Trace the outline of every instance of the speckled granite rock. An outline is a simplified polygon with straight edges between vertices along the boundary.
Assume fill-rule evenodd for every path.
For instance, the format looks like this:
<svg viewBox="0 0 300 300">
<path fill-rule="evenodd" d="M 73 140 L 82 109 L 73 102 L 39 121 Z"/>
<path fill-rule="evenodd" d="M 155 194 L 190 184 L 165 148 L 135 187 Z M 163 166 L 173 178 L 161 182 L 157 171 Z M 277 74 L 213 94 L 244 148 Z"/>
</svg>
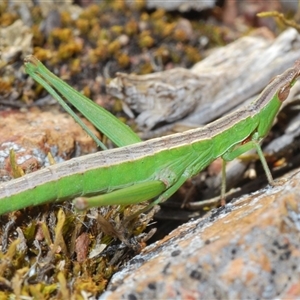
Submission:
<svg viewBox="0 0 300 300">
<path fill-rule="evenodd" d="M 210 213 L 204 218 L 189 222 L 175 230 L 163 239 L 144 249 L 142 253 L 131 260 L 126 268 L 115 274 L 106 292 L 99 298 L 104 300 L 115 299 L 244 299 L 272 299 L 276 298 L 289 299 L 295 299 L 300 296 L 300 212 L 300 173 L 295 173 L 282 185 L 272 188 L 268 187 L 250 196 L 245 196 L 226 206 Z"/>
<path fill-rule="evenodd" d="M 3 111 L 0 112 L 0 126 L 1 130 L 0 143 L 0 181 L 4 181 L 10 179 L 12 175 L 11 165 L 9 161 L 9 150 L 13 148 L 18 165 L 25 173 L 29 173 L 49 164 L 47 155 L 50 151 L 56 163 L 69 159 L 74 156 L 95 152 L 97 148 L 94 142 L 72 118 L 65 113 L 55 112 L 43 112 L 37 108 L 33 108 L 26 111 L 13 110 Z"/>
</svg>

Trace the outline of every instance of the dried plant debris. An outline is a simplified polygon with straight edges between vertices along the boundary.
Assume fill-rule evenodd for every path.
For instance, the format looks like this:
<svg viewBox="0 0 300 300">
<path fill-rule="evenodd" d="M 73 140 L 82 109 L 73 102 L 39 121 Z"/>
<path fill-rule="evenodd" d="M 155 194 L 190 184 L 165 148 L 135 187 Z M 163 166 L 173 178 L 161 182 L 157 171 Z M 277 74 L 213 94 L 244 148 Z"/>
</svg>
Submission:
<svg viewBox="0 0 300 300">
<path fill-rule="evenodd" d="M 213 8 L 215 4 L 215 0 L 197 1 L 186 0 L 168 1 L 167 1 L 145 0 L 147 8 L 163 8 L 167 10 L 178 10 L 182 12 L 185 12 L 191 9 L 194 9 L 200 11 L 204 9 Z M 129 3 L 131 2 L 130 0 L 126 0 L 128 4 Z"/>
<path fill-rule="evenodd" d="M 173 122 L 181 119 L 193 111 L 201 98 L 201 91 L 207 83 L 207 79 L 212 80 L 212 77 L 206 76 L 199 76 L 182 67 L 168 70 L 147 75 L 140 75 L 117 73 L 117 77 L 111 81 L 107 87 L 107 92 L 122 100 L 123 106 L 123 110 L 132 117 L 134 117 L 133 111 L 140 113 L 135 121 L 141 129 L 144 126 L 148 128 L 153 128 L 158 122 Z"/>
<path fill-rule="evenodd" d="M 2 247 L 0 254 L 0 298 L 12 295 L 18 297 L 26 295 L 40 299 L 61 299 L 65 295 L 68 299 L 71 295 L 77 299 L 84 299 L 84 294 L 96 296 L 102 292 L 110 278 L 116 270 L 144 247 L 146 241 L 150 238 L 152 233 L 148 234 L 143 233 L 157 208 L 147 215 L 143 214 L 133 219 L 128 218 L 142 206 L 130 206 L 125 209 L 119 207 L 95 209 L 83 214 L 78 214 L 74 212 L 70 204 L 61 206 L 57 205 L 44 206 L 39 208 L 29 209 L 1 217 L 2 228 L 0 234 Z M 28 215 L 35 216 L 31 219 Z"/>
</svg>

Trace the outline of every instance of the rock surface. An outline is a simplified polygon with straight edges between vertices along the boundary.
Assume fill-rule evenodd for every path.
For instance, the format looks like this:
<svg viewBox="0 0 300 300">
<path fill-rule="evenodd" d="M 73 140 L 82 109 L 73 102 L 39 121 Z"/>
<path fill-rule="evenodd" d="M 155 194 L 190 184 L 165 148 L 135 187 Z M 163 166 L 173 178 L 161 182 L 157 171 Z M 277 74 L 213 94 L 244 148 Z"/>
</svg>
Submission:
<svg viewBox="0 0 300 300">
<path fill-rule="evenodd" d="M 69 159 L 73 156 L 95 152 L 97 148 L 92 140 L 70 116 L 64 113 L 40 111 L 37 107 L 23 112 L 18 110 L 0 111 L 0 126 L 1 130 L 0 143 L 0 181 L 7 180 L 12 177 L 11 165 L 9 161 L 9 150 L 14 149 L 17 165 L 23 169 L 24 173 L 29 173 L 42 167 L 49 165 L 49 161 L 47 157 L 48 152 L 50 152 L 56 163 Z"/>
<path fill-rule="evenodd" d="M 300 190 L 299 186 L 300 174 L 298 169 L 284 184 L 272 188 L 268 187 L 250 196 L 245 196 L 226 206 L 211 212 L 204 218 L 189 222 L 175 230 L 163 239 L 144 249 L 142 253 L 131 260 L 126 268 L 115 274 L 107 290 L 99 299 L 240 299 L 272 299 L 276 298 L 293 299 L 300 295 L 299 281 L 300 275 L 300 197 Z"/>
</svg>

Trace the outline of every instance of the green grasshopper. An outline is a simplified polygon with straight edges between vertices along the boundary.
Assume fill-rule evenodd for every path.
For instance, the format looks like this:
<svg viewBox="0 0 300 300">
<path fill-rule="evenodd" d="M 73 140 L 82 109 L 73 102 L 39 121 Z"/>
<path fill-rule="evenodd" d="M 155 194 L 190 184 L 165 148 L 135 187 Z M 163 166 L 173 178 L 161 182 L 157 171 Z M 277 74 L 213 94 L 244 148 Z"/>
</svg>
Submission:
<svg viewBox="0 0 300 300">
<path fill-rule="evenodd" d="M 151 205 L 164 201 L 174 194 L 185 181 L 198 173 L 220 156 L 223 160 L 223 167 L 222 196 L 225 192 L 225 166 L 226 162 L 234 159 L 252 148 L 256 149 L 266 173 L 269 183 L 273 185 L 273 179 L 261 149 L 260 142 L 267 135 L 278 112 L 283 102 L 287 97 L 291 88 L 300 75 L 300 61 L 297 61 L 294 66 L 275 78 L 262 92 L 257 99 L 248 106 L 225 116 L 201 128 L 137 143 L 139 139 L 134 136 L 129 145 L 122 145 L 123 141 L 122 133 L 117 141 L 122 147 L 72 159 L 63 163 L 51 166 L 0 185 L 0 214 L 43 203 L 73 199 L 76 208 L 85 209 L 96 206 L 109 205 L 125 205 L 137 203 L 158 197 Z M 41 64 L 31 58 L 27 60 L 31 67 L 38 68 Z"/>
</svg>

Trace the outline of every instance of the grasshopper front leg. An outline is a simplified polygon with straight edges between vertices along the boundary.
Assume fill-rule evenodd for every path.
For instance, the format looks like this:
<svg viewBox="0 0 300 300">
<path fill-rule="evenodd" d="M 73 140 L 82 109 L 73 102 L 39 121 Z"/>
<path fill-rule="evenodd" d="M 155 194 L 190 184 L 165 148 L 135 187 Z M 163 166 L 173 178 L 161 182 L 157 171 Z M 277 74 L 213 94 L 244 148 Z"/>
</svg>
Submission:
<svg viewBox="0 0 300 300">
<path fill-rule="evenodd" d="M 260 145 L 261 139 L 258 132 L 255 132 L 247 142 L 241 145 L 237 146 L 236 145 L 229 149 L 222 157 L 223 161 L 222 168 L 222 176 L 221 197 L 221 201 L 225 202 L 226 184 L 226 162 L 234 159 L 240 156 L 250 150 L 255 148 L 262 164 L 264 170 L 266 174 L 269 184 L 273 186 L 274 185 L 274 181 L 270 170 L 267 163 Z"/>
</svg>

